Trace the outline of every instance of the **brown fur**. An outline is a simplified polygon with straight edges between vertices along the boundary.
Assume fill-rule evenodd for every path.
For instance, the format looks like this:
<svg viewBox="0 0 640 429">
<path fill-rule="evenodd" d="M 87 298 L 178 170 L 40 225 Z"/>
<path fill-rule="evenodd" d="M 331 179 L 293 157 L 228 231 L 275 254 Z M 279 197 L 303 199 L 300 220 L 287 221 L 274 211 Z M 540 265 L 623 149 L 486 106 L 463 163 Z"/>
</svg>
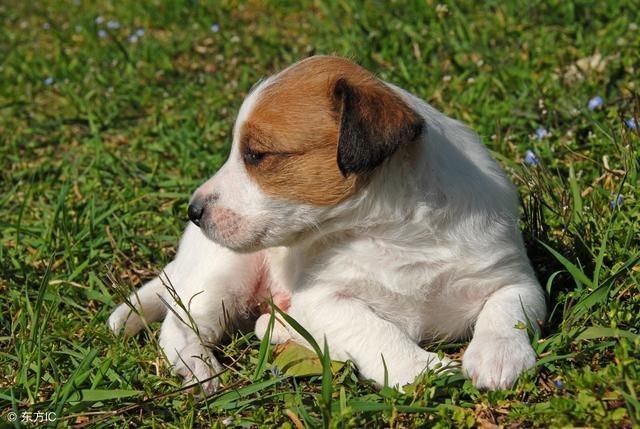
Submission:
<svg viewBox="0 0 640 429">
<path fill-rule="evenodd" d="M 334 205 L 351 196 L 366 180 L 361 171 L 346 172 L 338 166 L 338 146 L 340 138 L 341 118 L 343 105 L 340 93 L 335 91 L 337 81 L 346 82 L 357 91 L 362 110 L 362 123 L 368 127 L 378 127 L 385 133 L 392 129 L 401 127 L 407 119 L 407 112 L 413 112 L 393 92 L 366 70 L 342 58 L 322 56 L 307 59 L 283 71 L 262 90 L 252 112 L 240 131 L 240 154 L 249 152 L 265 154 L 257 164 L 245 163 L 248 173 L 268 195 L 320 206 Z"/>
</svg>

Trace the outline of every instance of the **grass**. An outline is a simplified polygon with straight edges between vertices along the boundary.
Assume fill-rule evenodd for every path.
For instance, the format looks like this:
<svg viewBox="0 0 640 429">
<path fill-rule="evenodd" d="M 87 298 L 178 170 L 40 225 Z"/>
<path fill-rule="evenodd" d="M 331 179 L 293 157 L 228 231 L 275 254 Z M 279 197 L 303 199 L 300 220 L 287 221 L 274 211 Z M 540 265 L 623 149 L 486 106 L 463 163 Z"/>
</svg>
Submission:
<svg viewBox="0 0 640 429">
<path fill-rule="evenodd" d="M 631 427 L 640 425 L 640 293 L 640 197 L 638 181 L 640 134 L 625 122 L 640 113 L 637 76 L 640 70 L 640 11 L 634 1 L 600 2 L 460 2 L 445 6 L 432 2 L 304 2 L 199 2 L 195 1 L 111 2 L 60 1 L 26 2 L 11 0 L 0 3 L 0 322 L 0 427 L 12 427 L 11 413 L 56 412 L 57 424 L 97 427 L 184 427 L 203 426 L 464 427 L 500 425 L 507 427 Z M 475 128 L 520 188 L 523 210 L 522 225 L 533 264 L 549 296 L 551 315 L 535 345 L 540 358 L 536 372 L 524 376 L 511 391 L 481 392 L 460 377 L 425 377 L 404 394 L 359 381 L 349 365 L 327 372 L 328 354 L 320 353 L 324 376 L 283 377 L 265 361 L 273 356 L 252 334 L 236 335 L 216 353 L 229 368 L 222 376 L 224 389 L 205 402 L 183 392 L 157 352 L 158 324 L 136 338 L 114 338 L 105 321 L 118 299 L 111 283 L 137 288 L 171 259 L 186 218 L 186 203 L 193 189 L 221 165 L 228 151 L 232 122 L 244 95 L 256 80 L 314 52 L 347 55 L 385 78 L 425 98 L 437 108 Z M 465 343 L 430 346 L 459 358 Z M 586 105 L 597 94 L 604 106 L 591 111 Z M 526 149 L 533 150 L 538 162 L 525 162 Z M 145 30 L 134 43 L 128 37 L 140 28 Z M 538 127 L 550 133 L 536 137 Z"/>
</svg>

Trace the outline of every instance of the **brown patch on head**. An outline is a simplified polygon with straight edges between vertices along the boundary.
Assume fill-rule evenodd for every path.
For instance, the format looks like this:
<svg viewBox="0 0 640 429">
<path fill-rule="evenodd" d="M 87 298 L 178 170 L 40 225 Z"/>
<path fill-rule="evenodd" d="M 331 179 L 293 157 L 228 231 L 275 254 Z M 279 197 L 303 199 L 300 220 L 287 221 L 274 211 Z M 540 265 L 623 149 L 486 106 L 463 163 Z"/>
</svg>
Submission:
<svg viewBox="0 0 640 429">
<path fill-rule="evenodd" d="M 247 120 L 240 129 L 240 152 L 250 176 L 271 196 L 322 206 L 334 205 L 353 195 L 366 180 L 366 175 L 394 153 L 401 143 L 413 141 L 422 132 L 423 120 L 388 87 L 366 70 L 345 59 L 334 57 L 320 56 L 310 58 L 294 65 L 279 74 L 262 89 Z"/>
</svg>

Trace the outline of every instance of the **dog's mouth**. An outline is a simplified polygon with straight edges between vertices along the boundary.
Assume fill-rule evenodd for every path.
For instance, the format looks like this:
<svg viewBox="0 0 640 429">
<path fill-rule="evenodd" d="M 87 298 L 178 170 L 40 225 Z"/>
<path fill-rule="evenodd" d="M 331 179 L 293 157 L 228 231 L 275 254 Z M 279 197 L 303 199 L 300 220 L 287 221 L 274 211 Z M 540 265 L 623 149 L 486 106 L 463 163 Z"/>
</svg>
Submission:
<svg viewBox="0 0 640 429">
<path fill-rule="evenodd" d="M 263 250 L 269 247 L 273 247 L 264 244 L 264 239 L 267 235 L 268 232 L 266 228 L 264 228 L 259 231 L 250 235 L 250 237 L 243 240 L 239 242 L 233 242 L 225 246 L 234 251 L 240 253 L 251 253 Z"/>
<path fill-rule="evenodd" d="M 269 232 L 267 226 L 259 228 L 254 227 L 242 217 L 231 210 L 227 209 L 216 208 L 213 213 L 209 214 L 201 223 L 200 227 L 203 233 L 206 237 L 222 246 L 239 253 L 250 253 L 261 250 L 267 247 L 263 244 Z"/>
</svg>

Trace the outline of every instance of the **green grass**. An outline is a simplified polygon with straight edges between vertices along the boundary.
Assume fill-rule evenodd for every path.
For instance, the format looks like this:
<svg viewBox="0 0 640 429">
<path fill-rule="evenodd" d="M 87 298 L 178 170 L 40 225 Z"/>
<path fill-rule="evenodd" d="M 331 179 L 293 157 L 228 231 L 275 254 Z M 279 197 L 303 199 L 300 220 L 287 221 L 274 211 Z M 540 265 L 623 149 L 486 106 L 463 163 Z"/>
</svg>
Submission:
<svg viewBox="0 0 640 429">
<path fill-rule="evenodd" d="M 640 425 L 640 293 L 640 197 L 638 181 L 640 135 L 624 122 L 639 113 L 638 78 L 640 71 L 640 12 L 635 1 L 552 1 L 524 6 L 524 2 L 461 2 L 443 7 L 434 2 L 337 1 L 333 2 L 241 2 L 153 1 L 92 2 L 8 0 L 0 4 L 0 427 L 8 426 L 9 412 L 55 411 L 62 425 L 138 427 L 221 427 L 233 418 L 232 426 L 437 427 L 472 427 L 476 425 L 630 427 Z M 437 108 L 475 128 L 518 185 L 523 203 L 522 227 L 540 282 L 548 290 L 551 315 L 535 345 L 540 358 L 536 373 L 525 375 L 511 391 L 481 392 L 460 377 L 437 378 L 427 375 L 404 395 L 390 389 L 378 391 L 358 378 L 348 365 L 331 374 L 326 354 L 319 361 L 325 376 L 285 378 L 275 375 L 266 359 L 273 355 L 252 334 L 236 335 L 217 354 L 229 368 L 222 377 L 224 389 L 205 402 L 185 393 L 159 357 L 157 346 L 158 324 L 136 338 L 116 338 L 107 330 L 106 319 L 118 300 L 111 283 L 137 288 L 171 259 L 186 218 L 189 194 L 225 161 L 234 116 L 245 94 L 256 80 L 314 52 L 346 55 L 385 78 L 423 97 Z M 430 347 L 460 357 L 464 342 Z M 602 109 L 589 110 L 586 103 L 597 94 L 605 100 Z M 523 162 L 526 149 L 532 149 L 541 161 L 535 165 Z M 126 38 L 139 27 L 144 33 L 135 44 Z M 535 129 L 545 128 L 552 134 L 538 140 Z M 106 28 L 110 19 L 120 22 L 119 29 Z"/>
</svg>

